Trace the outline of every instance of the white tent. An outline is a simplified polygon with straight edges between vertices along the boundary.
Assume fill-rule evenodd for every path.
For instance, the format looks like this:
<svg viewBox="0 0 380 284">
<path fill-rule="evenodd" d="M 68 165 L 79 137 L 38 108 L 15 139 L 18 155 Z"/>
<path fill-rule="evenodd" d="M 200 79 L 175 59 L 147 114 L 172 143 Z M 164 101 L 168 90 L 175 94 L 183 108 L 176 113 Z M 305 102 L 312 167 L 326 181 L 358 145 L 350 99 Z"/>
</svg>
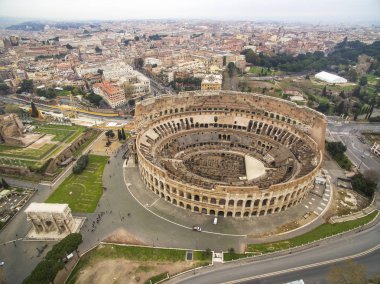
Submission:
<svg viewBox="0 0 380 284">
<path fill-rule="evenodd" d="M 315 77 L 316 78 L 320 80 L 324 81 L 328 83 L 334 84 L 335 82 L 336 84 L 343 83 L 347 83 L 347 81 L 345 78 L 323 71 L 321 72 L 316 74 Z"/>
</svg>

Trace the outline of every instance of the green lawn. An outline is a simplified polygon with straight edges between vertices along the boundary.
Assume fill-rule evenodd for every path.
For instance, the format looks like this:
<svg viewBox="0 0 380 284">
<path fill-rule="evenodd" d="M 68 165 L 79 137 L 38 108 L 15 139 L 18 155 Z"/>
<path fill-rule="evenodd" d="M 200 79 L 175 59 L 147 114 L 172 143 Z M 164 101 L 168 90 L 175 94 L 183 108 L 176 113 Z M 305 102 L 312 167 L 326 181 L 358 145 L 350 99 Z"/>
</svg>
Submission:
<svg viewBox="0 0 380 284">
<path fill-rule="evenodd" d="M 186 257 L 186 250 L 167 249 L 147 247 L 140 247 L 116 245 L 109 245 L 102 245 L 84 255 L 79 261 L 77 265 L 74 269 L 66 283 L 71 284 L 75 283 L 80 271 L 87 266 L 91 265 L 102 259 L 114 259 L 121 258 L 136 261 L 152 261 L 157 263 L 162 262 L 184 262 Z M 211 255 L 206 256 L 204 251 L 195 251 L 194 256 L 195 266 L 205 265 L 211 263 Z M 140 269 L 144 272 L 146 267 L 142 266 Z M 158 275 L 157 275 L 154 277 L 162 278 Z"/>
<path fill-rule="evenodd" d="M 103 171 L 108 159 L 108 157 L 93 155 L 89 155 L 89 162 L 85 170 L 79 175 L 72 174 L 64 180 L 64 181 L 49 197 L 45 202 L 52 203 L 68 203 L 73 212 L 84 212 L 89 213 L 94 212 L 101 197 L 103 192 L 102 187 L 102 177 Z"/>
<path fill-rule="evenodd" d="M 315 241 L 350 230 L 368 223 L 374 219 L 377 215 L 379 211 L 374 211 L 374 212 L 364 217 L 354 220 L 340 223 L 332 224 L 326 223 L 307 233 L 291 239 L 284 241 L 276 242 L 272 243 L 256 244 L 250 244 L 246 247 L 248 252 L 261 253 L 267 253 L 277 251 L 294 247 L 306 244 Z"/>
</svg>

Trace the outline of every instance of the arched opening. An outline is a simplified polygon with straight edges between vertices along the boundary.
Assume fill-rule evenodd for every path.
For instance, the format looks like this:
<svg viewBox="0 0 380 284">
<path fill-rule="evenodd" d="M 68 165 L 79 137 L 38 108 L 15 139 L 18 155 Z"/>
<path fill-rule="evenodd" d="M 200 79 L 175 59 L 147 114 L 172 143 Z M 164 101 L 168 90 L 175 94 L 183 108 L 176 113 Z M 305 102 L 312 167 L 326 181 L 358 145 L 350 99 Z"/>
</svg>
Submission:
<svg viewBox="0 0 380 284">
<path fill-rule="evenodd" d="M 195 201 L 199 201 L 200 199 L 199 195 L 194 195 L 194 199 Z M 190 198 L 191 198 L 191 197 L 190 196 Z"/>
<path fill-rule="evenodd" d="M 190 204 L 188 204 L 186 205 L 186 209 L 192 210 L 190 209 L 192 209 Z"/>
<path fill-rule="evenodd" d="M 245 212 L 244 213 L 244 217 L 249 217 L 249 212 L 247 211 Z"/>
<path fill-rule="evenodd" d="M 204 203 L 208 203 L 208 197 L 207 196 L 203 196 L 202 199 L 203 204 Z"/>
<path fill-rule="evenodd" d="M 199 207 L 195 206 L 194 207 L 194 212 L 199 212 Z"/>
<path fill-rule="evenodd" d="M 206 208 L 202 208 L 201 213 L 203 214 L 207 214 L 207 209 Z"/>
<path fill-rule="evenodd" d="M 224 216 L 224 212 L 222 211 L 218 211 L 218 216 Z"/>
<path fill-rule="evenodd" d="M 241 212 L 236 212 L 235 215 L 235 217 L 241 217 Z"/>
<path fill-rule="evenodd" d="M 234 200 L 229 200 L 228 205 L 229 206 L 234 206 Z"/>
<path fill-rule="evenodd" d="M 268 202 L 268 199 L 264 199 L 262 203 L 262 206 L 266 206 Z"/>
<path fill-rule="evenodd" d="M 226 204 L 226 200 L 224 199 L 220 199 L 219 201 L 219 205 L 225 205 Z"/>
<path fill-rule="evenodd" d="M 255 199 L 254 206 L 259 206 L 260 201 L 258 198 L 256 201 Z"/>
<path fill-rule="evenodd" d="M 174 205 L 177 205 L 177 200 L 175 199 L 173 199 L 172 202 Z"/>
<path fill-rule="evenodd" d="M 265 214 L 265 210 L 261 210 L 260 212 L 260 216 L 266 215 Z"/>
<path fill-rule="evenodd" d="M 168 196 L 167 195 L 166 200 L 170 202 L 171 200 L 170 196 Z"/>
<path fill-rule="evenodd" d="M 211 198 L 210 201 L 211 204 L 216 204 L 216 198 Z"/>
<path fill-rule="evenodd" d="M 253 211 L 251 214 L 251 216 L 257 216 L 257 211 Z"/>
<path fill-rule="evenodd" d="M 215 215 L 215 210 L 210 210 L 209 214 L 211 215 Z"/>
<path fill-rule="evenodd" d="M 238 200 L 237 202 L 237 206 L 240 207 L 243 205 L 243 200 Z"/>
<path fill-rule="evenodd" d="M 228 217 L 232 217 L 233 213 L 230 211 L 228 211 L 227 214 Z"/>
<path fill-rule="evenodd" d="M 245 207 L 249 207 L 247 208 L 251 207 L 252 200 L 251 202 L 251 200 L 247 200 L 245 204 Z"/>
</svg>

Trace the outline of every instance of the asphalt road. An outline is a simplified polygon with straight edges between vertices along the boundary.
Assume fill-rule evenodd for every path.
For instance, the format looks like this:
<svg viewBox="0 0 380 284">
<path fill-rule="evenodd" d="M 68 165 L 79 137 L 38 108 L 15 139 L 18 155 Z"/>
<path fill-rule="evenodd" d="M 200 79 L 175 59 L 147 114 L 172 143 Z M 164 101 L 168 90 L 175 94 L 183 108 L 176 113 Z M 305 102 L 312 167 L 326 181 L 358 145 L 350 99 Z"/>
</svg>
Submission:
<svg viewBox="0 0 380 284">
<path fill-rule="evenodd" d="M 257 279 L 239 281 L 235 283 L 248 284 L 281 284 L 290 282 L 296 280 L 302 279 L 307 284 L 328 284 L 328 275 L 331 270 L 335 267 L 340 267 L 345 264 L 346 261 L 342 261 L 332 264 L 324 265 L 313 268 L 287 273 L 280 274 L 280 275 L 265 277 Z M 369 277 L 379 276 L 380 272 L 380 268 L 377 266 L 380 262 L 380 250 L 376 250 L 376 251 L 365 256 L 352 259 L 356 262 L 366 267 L 366 272 Z"/>
<path fill-rule="evenodd" d="M 317 276 L 318 269 L 322 269 L 326 273 L 333 264 L 311 269 L 303 269 L 289 273 L 281 273 L 281 271 L 298 269 L 304 266 L 316 264 L 327 261 L 343 258 L 357 254 L 370 249 L 380 244 L 380 225 L 378 224 L 368 230 L 342 238 L 332 239 L 324 243 L 319 246 L 296 253 L 254 262 L 236 262 L 205 269 L 194 274 L 189 274 L 180 278 L 171 280 L 170 283 L 175 283 L 188 284 L 192 283 L 203 284 L 224 283 L 228 282 L 239 283 L 284 283 L 280 281 L 287 279 L 293 280 L 302 279 L 308 277 L 312 280 L 324 280 L 325 275 Z M 362 257 L 364 263 L 368 268 L 368 272 L 374 274 L 380 272 L 380 266 L 378 265 L 380 257 L 380 252 L 378 248 L 375 253 Z M 264 277 L 266 282 L 260 282 Z M 247 278 L 251 278 L 251 280 L 243 280 Z M 276 274 L 281 274 L 278 276 L 273 276 Z"/>
<path fill-rule="evenodd" d="M 380 171 L 380 159 L 373 155 L 370 151 L 371 145 L 361 142 L 358 138 L 361 132 L 376 132 L 380 133 L 380 123 L 346 123 L 339 121 L 334 121 L 330 120 L 328 126 L 327 136 L 336 141 L 340 141 L 346 145 L 347 149 L 346 154 L 355 165 L 358 166 L 361 171 L 370 170 L 370 169 Z"/>
</svg>

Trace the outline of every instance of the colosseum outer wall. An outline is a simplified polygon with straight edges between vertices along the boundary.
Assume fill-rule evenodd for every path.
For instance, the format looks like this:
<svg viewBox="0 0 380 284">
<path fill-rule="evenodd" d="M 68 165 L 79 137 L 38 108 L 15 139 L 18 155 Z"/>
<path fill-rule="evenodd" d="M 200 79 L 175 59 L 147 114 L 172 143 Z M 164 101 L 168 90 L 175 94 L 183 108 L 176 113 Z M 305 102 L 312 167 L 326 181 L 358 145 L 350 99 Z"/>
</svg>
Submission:
<svg viewBox="0 0 380 284">
<path fill-rule="evenodd" d="M 313 186 L 314 178 L 321 166 L 324 149 L 324 141 L 326 125 L 326 118 L 321 114 L 308 108 L 297 105 L 293 103 L 265 96 L 252 94 L 222 91 L 217 93 L 203 92 L 191 92 L 183 93 L 176 97 L 168 96 L 157 99 L 150 99 L 137 104 L 136 109 L 135 123 L 139 133 L 137 139 L 137 152 L 140 173 L 148 188 L 172 204 L 193 211 L 211 215 L 241 217 L 256 216 L 264 215 L 282 211 L 300 202 L 307 194 Z M 141 133 L 158 126 L 163 122 L 171 120 L 177 117 L 184 117 L 188 114 L 192 116 L 209 114 L 222 117 L 228 115 L 245 118 L 255 118 L 268 124 L 285 128 L 305 141 L 317 152 L 318 160 L 317 164 L 313 170 L 304 176 L 282 183 L 272 185 L 265 189 L 252 186 L 231 186 L 217 185 L 213 188 L 206 189 L 192 184 L 185 183 L 172 177 L 168 172 L 158 167 L 151 161 L 145 157 L 139 147 L 145 143 L 141 142 Z M 155 141 L 162 139 L 156 137 Z"/>
</svg>

